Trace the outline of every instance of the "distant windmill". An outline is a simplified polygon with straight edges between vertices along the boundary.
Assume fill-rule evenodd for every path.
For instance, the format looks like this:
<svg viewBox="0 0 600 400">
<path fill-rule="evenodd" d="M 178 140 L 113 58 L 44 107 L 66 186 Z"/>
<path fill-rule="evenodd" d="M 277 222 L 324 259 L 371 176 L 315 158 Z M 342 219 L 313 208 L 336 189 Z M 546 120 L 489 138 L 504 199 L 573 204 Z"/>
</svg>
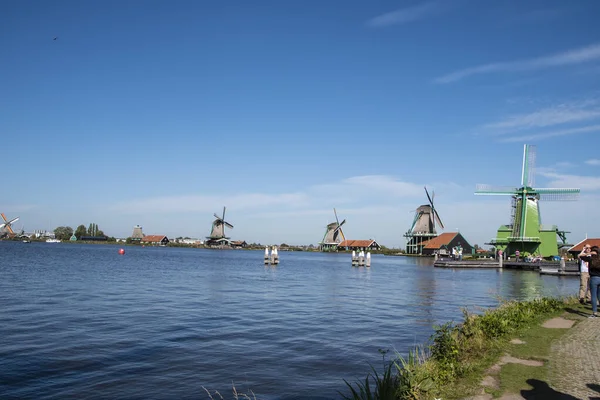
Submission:
<svg viewBox="0 0 600 400">
<path fill-rule="evenodd" d="M 206 238 L 208 239 L 206 244 L 209 246 L 225 245 L 229 243 L 230 238 L 225 236 L 225 227 L 232 229 L 233 225 L 226 221 L 225 218 L 226 207 L 224 207 L 222 217 L 219 216 L 215 213 L 214 215 L 216 219 L 213 221 L 210 236 Z"/>
<path fill-rule="evenodd" d="M 336 222 L 328 223 L 325 234 L 321 243 L 320 243 L 322 251 L 327 251 L 336 250 L 338 245 L 345 240 L 345 236 L 341 227 L 346 222 L 345 218 L 340 224 L 335 207 L 334 212 Z"/>
<path fill-rule="evenodd" d="M 9 220 L 7 219 L 4 213 L 0 213 L 1 216 L 4 222 L 0 224 L 0 237 L 4 237 L 8 235 L 12 236 L 16 235 L 15 234 L 12 228 L 12 224 L 20 219 L 18 218 L 20 217 L 13 218 L 15 219 Z"/>
<path fill-rule="evenodd" d="M 526 252 L 544 257 L 558 255 L 558 236 L 562 240 L 562 245 L 566 245 L 566 231 L 561 231 L 554 225 L 541 225 L 539 206 L 539 200 L 553 201 L 576 200 L 580 192 L 580 188 L 534 188 L 536 150 L 535 146 L 525 144 L 523 157 L 521 187 L 500 187 L 488 185 L 477 185 L 475 195 L 503 195 L 512 197 L 511 224 L 501 226 L 497 232 L 497 237 L 488 243 L 503 251 L 508 255 L 512 255 L 517 249 L 522 254 Z"/>
<path fill-rule="evenodd" d="M 444 230 L 444 226 L 434 204 L 435 192 L 430 196 L 426 187 L 424 187 L 426 195 L 428 200 L 428 204 L 421 205 L 415 210 L 415 214 L 411 228 L 403 236 L 407 238 L 406 253 L 409 254 L 421 254 L 424 243 L 432 238 L 437 236 L 436 223 Z"/>
</svg>

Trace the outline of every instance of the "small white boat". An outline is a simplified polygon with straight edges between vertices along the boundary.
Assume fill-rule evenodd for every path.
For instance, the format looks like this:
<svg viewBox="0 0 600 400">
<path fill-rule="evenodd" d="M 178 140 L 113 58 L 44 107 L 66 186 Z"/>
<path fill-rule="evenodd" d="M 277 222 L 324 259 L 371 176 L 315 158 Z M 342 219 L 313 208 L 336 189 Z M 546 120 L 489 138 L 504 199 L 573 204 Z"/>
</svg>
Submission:
<svg viewBox="0 0 600 400">
<path fill-rule="evenodd" d="M 62 241 L 58 239 L 54 239 L 50 238 L 51 239 L 47 239 L 46 242 L 47 243 L 59 243 Z"/>
</svg>

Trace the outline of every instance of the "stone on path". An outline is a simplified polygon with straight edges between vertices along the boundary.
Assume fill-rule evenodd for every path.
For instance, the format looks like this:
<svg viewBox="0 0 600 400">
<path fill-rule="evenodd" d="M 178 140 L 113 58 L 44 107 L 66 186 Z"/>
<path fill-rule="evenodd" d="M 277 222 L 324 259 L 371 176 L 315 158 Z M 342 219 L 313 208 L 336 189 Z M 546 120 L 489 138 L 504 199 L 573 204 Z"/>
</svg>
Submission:
<svg viewBox="0 0 600 400">
<path fill-rule="evenodd" d="M 546 328 L 563 329 L 567 329 L 572 327 L 575 322 L 575 321 L 566 319 L 561 317 L 557 317 L 546 321 L 542 326 L 542 327 Z"/>
<path fill-rule="evenodd" d="M 500 360 L 499 364 L 502 365 L 506 364 L 511 363 L 519 364 L 527 366 L 543 366 L 544 364 L 543 362 L 535 360 L 529 360 L 521 359 L 507 355 L 504 355 Z"/>
<path fill-rule="evenodd" d="M 524 344 L 527 343 L 517 338 L 510 340 L 510 343 L 515 344 Z"/>
</svg>

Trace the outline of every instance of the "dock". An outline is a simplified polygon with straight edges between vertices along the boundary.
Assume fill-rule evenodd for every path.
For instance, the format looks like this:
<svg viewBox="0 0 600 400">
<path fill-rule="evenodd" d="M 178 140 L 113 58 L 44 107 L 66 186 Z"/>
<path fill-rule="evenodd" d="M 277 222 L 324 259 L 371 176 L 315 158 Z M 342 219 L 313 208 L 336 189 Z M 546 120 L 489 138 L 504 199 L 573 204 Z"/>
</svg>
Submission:
<svg viewBox="0 0 600 400">
<path fill-rule="evenodd" d="M 465 260 L 437 259 L 434 263 L 434 267 L 443 268 L 452 268 L 495 269 L 511 269 L 527 271 L 537 271 L 541 274 L 545 275 L 568 276 L 579 276 L 579 268 L 577 262 L 571 261 L 565 262 L 563 270 L 561 263 L 555 262 L 528 262 L 504 261 L 502 265 L 496 260 L 491 259 Z"/>
</svg>

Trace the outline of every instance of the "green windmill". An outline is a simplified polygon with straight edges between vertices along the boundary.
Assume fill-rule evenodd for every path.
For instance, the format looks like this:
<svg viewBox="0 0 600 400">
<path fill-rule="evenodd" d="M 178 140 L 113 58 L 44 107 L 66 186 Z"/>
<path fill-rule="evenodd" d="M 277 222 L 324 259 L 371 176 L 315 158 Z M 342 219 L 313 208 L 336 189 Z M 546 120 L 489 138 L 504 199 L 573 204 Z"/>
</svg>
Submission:
<svg viewBox="0 0 600 400">
<path fill-rule="evenodd" d="M 566 232 L 558 229 L 556 225 L 545 225 L 541 223 L 539 200 L 550 201 L 576 200 L 580 192 L 579 188 L 534 188 L 534 171 L 536 155 L 535 145 L 524 145 L 524 150 L 522 172 L 522 178 L 520 187 L 495 187 L 488 185 L 477 185 L 475 195 L 501 195 L 512 196 L 511 223 L 507 225 L 503 225 L 498 229 L 497 237 L 488 244 L 494 245 L 498 250 L 502 250 L 508 255 L 513 255 L 517 249 L 522 255 L 526 253 L 547 257 L 558 255 L 559 237 L 562 245 L 567 245 Z"/>
</svg>

